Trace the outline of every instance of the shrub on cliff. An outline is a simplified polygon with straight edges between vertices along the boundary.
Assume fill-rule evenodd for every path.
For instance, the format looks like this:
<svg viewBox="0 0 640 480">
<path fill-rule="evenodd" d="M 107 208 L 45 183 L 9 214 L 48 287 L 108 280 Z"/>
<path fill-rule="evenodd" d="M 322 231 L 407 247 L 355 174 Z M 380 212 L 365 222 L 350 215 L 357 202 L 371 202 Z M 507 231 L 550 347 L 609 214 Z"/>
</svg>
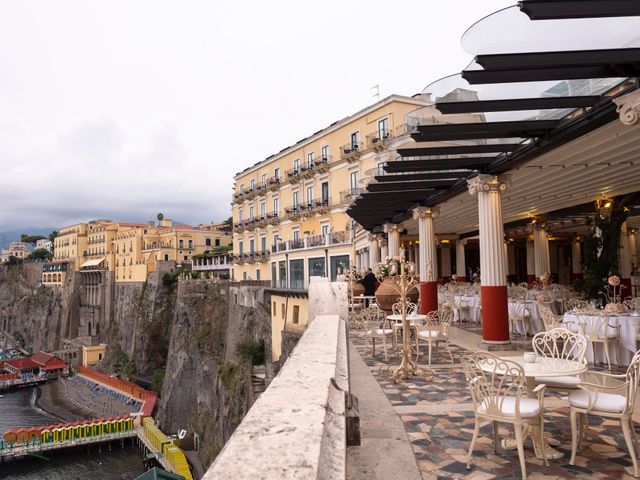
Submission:
<svg viewBox="0 0 640 480">
<path fill-rule="evenodd" d="M 162 367 L 154 371 L 152 381 L 152 390 L 159 394 L 161 392 L 166 370 Z"/>
<path fill-rule="evenodd" d="M 253 365 L 260 365 L 264 364 L 265 358 L 265 351 L 263 343 L 257 341 L 250 337 L 245 337 L 242 341 L 237 344 L 236 351 L 237 355 L 241 358 L 248 361 Z"/>
</svg>

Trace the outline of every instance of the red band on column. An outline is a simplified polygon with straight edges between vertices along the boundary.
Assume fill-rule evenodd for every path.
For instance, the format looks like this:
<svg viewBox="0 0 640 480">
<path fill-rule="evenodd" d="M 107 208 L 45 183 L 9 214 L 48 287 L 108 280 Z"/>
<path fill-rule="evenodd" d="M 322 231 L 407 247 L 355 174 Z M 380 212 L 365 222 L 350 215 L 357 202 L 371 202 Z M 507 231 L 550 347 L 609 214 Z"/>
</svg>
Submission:
<svg viewBox="0 0 640 480">
<path fill-rule="evenodd" d="M 425 314 L 438 309 L 437 286 L 437 282 L 423 282 L 419 284 L 420 290 L 420 313 Z"/>
<path fill-rule="evenodd" d="M 481 286 L 482 312 L 483 340 L 490 342 L 506 342 L 510 341 L 508 315 L 508 295 L 506 286 Z"/>
</svg>

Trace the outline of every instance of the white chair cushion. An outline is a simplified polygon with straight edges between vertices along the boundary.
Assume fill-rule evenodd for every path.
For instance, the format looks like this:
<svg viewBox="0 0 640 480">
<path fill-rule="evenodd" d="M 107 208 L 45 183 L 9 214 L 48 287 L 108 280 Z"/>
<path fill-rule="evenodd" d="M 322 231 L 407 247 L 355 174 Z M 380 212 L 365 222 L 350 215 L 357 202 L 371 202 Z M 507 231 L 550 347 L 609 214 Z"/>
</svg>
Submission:
<svg viewBox="0 0 640 480">
<path fill-rule="evenodd" d="M 537 399 L 535 399 L 524 397 L 520 397 L 520 414 L 521 418 L 528 418 L 538 416 L 540 413 L 540 405 Z M 501 399 L 501 414 L 506 417 L 515 418 L 515 414 L 516 396 L 506 396 Z M 488 404 L 487 400 L 484 400 L 479 409 L 479 413 L 486 413 Z M 492 406 L 494 402 L 490 402 Z"/>
<path fill-rule="evenodd" d="M 439 332 L 435 330 L 423 330 L 418 333 L 419 337 L 428 339 L 429 338 L 435 338 L 439 336 Z"/>
<path fill-rule="evenodd" d="M 389 335 L 393 333 L 393 330 L 391 329 L 378 329 L 376 330 L 370 330 L 367 332 L 369 336 L 370 335 Z"/>
<path fill-rule="evenodd" d="M 544 384 L 551 388 L 557 388 L 576 389 L 578 384 L 580 380 L 577 376 L 555 376 L 551 377 L 535 377 L 536 384 Z"/>
<path fill-rule="evenodd" d="M 615 413 L 620 413 L 625 409 L 627 402 L 626 397 L 622 395 L 599 392 L 587 392 L 584 390 L 579 390 L 569 395 L 569 401 L 570 405 L 579 408 L 588 408 L 589 402 L 589 395 L 596 399 L 593 403 L 592 410 Z"/>
</svg>

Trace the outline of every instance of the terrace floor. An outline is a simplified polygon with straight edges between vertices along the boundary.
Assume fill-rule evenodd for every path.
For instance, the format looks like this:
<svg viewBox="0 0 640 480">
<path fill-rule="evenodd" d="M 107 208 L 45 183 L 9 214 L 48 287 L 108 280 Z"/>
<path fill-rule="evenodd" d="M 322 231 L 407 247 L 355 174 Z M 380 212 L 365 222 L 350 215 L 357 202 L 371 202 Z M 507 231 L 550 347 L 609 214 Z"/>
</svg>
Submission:
<svg viewBox="0 0 640 480">
<path fill-rule="evenodd" d="M 392 377 L 394 366 L 399 365 L 399 359 L 390 355 L 387 364 L 380 345 L 376 344 L 376 356 L 372 358 L 370 346 L 365 352 L 364 332 L 351 330 L 352 353 L 352 365 L 362 360 L 370 372 L 367 380 L 367 371 L 352 367 L 353 391 L 359 398 L 361 417 L 362 447 L 348 447 L 349 480 L 393 478 L 421 478 L 425 480 L 456 479 L 478 480 L 521 478 L 517 451 L 493 451 L 491 427 L 488 423 L 481 428 L 481 435 L 476 445 L 471 471 L 466 469 L 466 458 L 474 426 L 474 416 L 472 404 L 459 360 L 463 355 L 479 350 L 480 333 L 478 328 L 464 325 L 463 328 L 451 327 L 450 342 L 454 360 L 453 365 L 443 346 L 433 355 L 430 376 L 418 376 L 396 384 Z M 628 455 L 619 422 L 590 415 L 587 437 L 578 453 L 575 466 L 569 465 L 571 446 L 571 432 L 567 397 L 557 393 L 546 392 L 545 401 L 545 432 L 549 432 L 562 443 L 556 449 L 565 454 L 561 460 L 549 460 L 549 468 L 534 456 L 529 439 L 525 444 L 527 476 L 530 480 L 572 479 L 611 480 L 632 479 L 631 460 Z M 398 472 L 398 457 L 409 451 L 409 445 L 416 465 L 405 465 L 403 475 Z M 499 352 L 505 355 L 530 350 L 530 342 L 524 339 L 514 342 L 512 351 Z M 371 381 L 371 376 L 377 382 L 387 401 L 376 398 L 371 384 L 368 391 L 363 390 L 361 385 Z M 381 422 L 389 427 L 391 444 L 376 442 Z M 512 426 L 502 423 L 499 434 L 504 437 L 513 437 Z M 377 465 L 367 472 L 362 469 L 363 456 Z M 399 417 L 405 432 L 393 433 L 394 423 Z M 377 404 L 374 408 L 367 408 L 370 391 Z M 419 365 L 427 370 L 426 357 L 421 355 Z M 590 369 L 603 369 L 598 365 L 589 365 Z M 382 474 L 386 471 L 396 471 L 395 475 Z M 406 463 L 412 462 L 404 457 Z"/>
</svg>

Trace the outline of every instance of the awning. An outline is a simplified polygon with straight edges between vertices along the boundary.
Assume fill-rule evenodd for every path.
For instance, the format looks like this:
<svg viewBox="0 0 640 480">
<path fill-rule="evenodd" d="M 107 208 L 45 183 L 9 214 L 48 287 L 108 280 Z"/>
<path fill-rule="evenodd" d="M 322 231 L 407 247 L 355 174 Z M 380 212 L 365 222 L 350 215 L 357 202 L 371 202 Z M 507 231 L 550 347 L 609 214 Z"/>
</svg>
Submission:
<svg viewBox="0 0 640 480">
<path fill-rule="evenodd" d="M 80 267 L 82 269 L 96 267 L 100 266 L 104 261 L 106 259 L 102 258 L 97 258 L 99 259 L 95 259 L 89 260 L 83 263 Z"/>
</svg>

